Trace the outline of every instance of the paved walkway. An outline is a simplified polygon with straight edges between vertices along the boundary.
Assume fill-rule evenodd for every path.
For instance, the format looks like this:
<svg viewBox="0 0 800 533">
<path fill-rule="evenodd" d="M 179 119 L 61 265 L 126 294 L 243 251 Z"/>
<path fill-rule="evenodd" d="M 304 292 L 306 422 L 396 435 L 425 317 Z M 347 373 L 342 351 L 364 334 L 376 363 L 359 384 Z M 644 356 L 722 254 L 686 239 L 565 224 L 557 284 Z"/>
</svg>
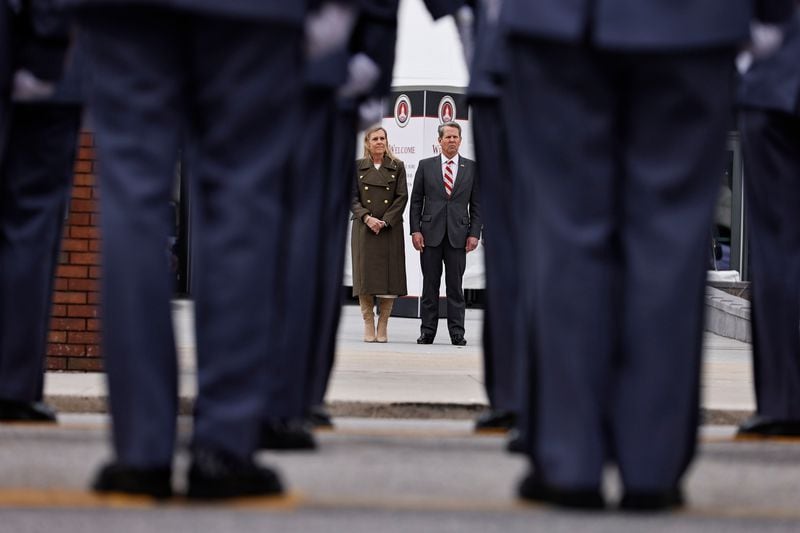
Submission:
<svg viewBox="0 0 800 533">
<path fill-rule="evenodd" d="M 386 344 L 366 343 L 361 341 L 363 328 L 358 307 L 345 306 L 338 337 L 336 365 L 327 400 L 334 414 L 340 416 L 435 418 L 468 418 L 488 403 L 483 389 L 480 340 L 482 316 L 481 310 L 466 310 L 466 347 L 455 347 L 450 344 L 444 320 L 440 326 L 440 333 L 434 345 L 420 346 L 415 343 L 420 322 L 414 319 L 392 318 L 389 325 L 390 342 Z M 754 408 L 749 344 L 707 333 L 705 339 L 703 406 L 714 422 L 735 423 Z M 45 382 L 45 394 L 62 412 L 96 412 L 105 410 L 105 382 L 103 374 L 48 372 Z M 180 392 L 185 407 L 195 394 L 194 340 L 191 302 L 179 301 L 174 304 L 177 343 L 181 365 Z"/>
</svg>

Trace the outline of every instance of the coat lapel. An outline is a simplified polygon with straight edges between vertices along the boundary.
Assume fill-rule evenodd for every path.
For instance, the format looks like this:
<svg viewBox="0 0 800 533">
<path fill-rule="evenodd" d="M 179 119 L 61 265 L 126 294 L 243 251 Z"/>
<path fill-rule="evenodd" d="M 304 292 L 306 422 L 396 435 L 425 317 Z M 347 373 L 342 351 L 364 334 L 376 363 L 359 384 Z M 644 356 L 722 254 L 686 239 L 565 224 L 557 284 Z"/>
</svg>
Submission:
<svg viewBox="0 0 800 533">
<path fill-rule="evenodd" d="M 440 195 L 445 198 L 447 198 L 446 191 L 444 187 L 444 180 L 441 161 L 441 156 L 436 156 L 431 162 L 434 167 L 434 170 L 432 174 L 433 178 L 436 182 L 433 186 L 434 186 L 434 190 L 440 191 Z"/>
<path fill-rule="evenodd" d="M 396 163 L 386 156 L 380 169 L 376 169 L 370 159 L 362 159 L 358 167 L 359 182 L 369 185 L 385 187 L 396 180 L 396 177 L 398 168 Z"/>
<path fill-rule="evenodd" d="M 462 183 L 466 178 L 466 168 L 463 157 L 459 156 L 459 167 L 457 171 L 454 185 L 452 195 L 455 195 L 461 188 Z"/>
</svg>

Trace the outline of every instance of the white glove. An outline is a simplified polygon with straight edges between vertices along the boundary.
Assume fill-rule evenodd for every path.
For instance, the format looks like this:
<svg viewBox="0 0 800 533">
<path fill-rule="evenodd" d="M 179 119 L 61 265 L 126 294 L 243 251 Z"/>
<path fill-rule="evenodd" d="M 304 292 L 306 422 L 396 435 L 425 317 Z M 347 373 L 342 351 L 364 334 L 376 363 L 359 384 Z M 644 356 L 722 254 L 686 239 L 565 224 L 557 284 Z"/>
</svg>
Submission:
<svg viewBox="0 0 800 533">
<path fill-rule="evenodd" d="M 354 26 L 356 18 L 356 12 L 354 7 L 336 2 L 327 2 L 316 11 L 308 16 L 305 23 L 306 43 L 306 54 L 308 58 L 313 59 L 322 57 L 346 45 Z"/>
<path fill-rule="evenodd" d="M 370 127 L 380 123 L 383 116 L 383 107 L 379 98 L 370 98 L 359 105 L 358 114 L 358 127 L 359 131 L 363 131 Z"/>
<path fill-rule="evenodd" d="M 363 53 L 359 53 L 349 59 L 348 66 L 348 75 L 347 80 L 343 86 L 339 88 L 338 95 L 341 98 L 350 98 L 365 95 L 374 87 L 380 76 L 380 68 L 370 57 Z"/>
<path fill-rule="evenodd" d="M 751 37 L 750 42 L 747 47 L 739 53 L 736 59 L 736 67 L 740 74 L 746 73 L 750 68 L 755 60 L 766 58 L 775 53 L 782 46 L 784 35 L 784 31 L 780 26 L 772 24 L 766 24 L 755 21 L 751 23 Z"/>
<path fill-rule="evenodd" d="M 784 34 L 782 27 L 772 24 L 766 24 L 754 21 L 751 25 L 751 40 L 750 49 L 755 59 L 761 59 L 769 56 L 773 54 L 779 49 L 783 42 Z"/>
<path fill-rule="evenodd" d="M 56 92 L 56 84 L 42 80 L 26 69 L 20 69 L 15 72 L 13 77 L 12 100 L 20 102 L 32 101 L 49 99 Z"/>
<path fill-rule="evenodd" d="M 455 22 L 459 37 L 461 41 L 464 55 L 467 66 L 471 65 L 475 47 L 474 24 L 475 19 L 473 10 L 470 6 L 464 5 L 454 14 Z"/>
</svg>

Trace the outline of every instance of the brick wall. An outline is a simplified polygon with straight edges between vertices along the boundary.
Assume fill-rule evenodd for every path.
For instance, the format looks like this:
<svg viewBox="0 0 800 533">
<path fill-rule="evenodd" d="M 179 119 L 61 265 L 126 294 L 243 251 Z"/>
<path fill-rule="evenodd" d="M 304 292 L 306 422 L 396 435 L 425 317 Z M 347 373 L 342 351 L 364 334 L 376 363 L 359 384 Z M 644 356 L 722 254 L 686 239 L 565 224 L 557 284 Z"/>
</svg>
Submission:
<svg viewBox="0 0 800 533">
<path fill-rule="evenodd" d="M 60 263 L 57 270 L 53 297 L 52 318 L 47 351 L 47 369 L 63 370 L 96 371 L 103 370 L 100 350 L 99 296 L 100 272 L 100 242 L 98 214 L 98 192 L 94 175 L 95 157 L 92 134 L 84 131 L 81 135 L 75 166 L 74 182 L 68 218 L 65 222 Z"/>
</svg>

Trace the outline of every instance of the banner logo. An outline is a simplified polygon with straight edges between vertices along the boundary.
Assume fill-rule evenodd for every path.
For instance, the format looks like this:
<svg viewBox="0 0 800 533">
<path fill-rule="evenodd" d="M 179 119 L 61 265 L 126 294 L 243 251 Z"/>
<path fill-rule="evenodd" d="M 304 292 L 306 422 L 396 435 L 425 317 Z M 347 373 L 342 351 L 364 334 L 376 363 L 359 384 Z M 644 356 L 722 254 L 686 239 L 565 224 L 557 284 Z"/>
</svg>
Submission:
<svg viewBox="0 0 800 533">
<path fill-rule="evenodd" d="M 456 105 L 454 100 L 451 96 L 447 95 L 442 98 L 439 104 L 438 109 L 438 116 L 441 123 L 445 123 L 454 121 L 456 117 Z"/>
<path fill-rule="evenodd" d="M 398 126 L 403 128 L 408 125 L 411 117 L 411 102 L 409 98 L 406 94 L 401 94 L 396 100 L 394 107 L 394 118 Z"/>
</svg>

